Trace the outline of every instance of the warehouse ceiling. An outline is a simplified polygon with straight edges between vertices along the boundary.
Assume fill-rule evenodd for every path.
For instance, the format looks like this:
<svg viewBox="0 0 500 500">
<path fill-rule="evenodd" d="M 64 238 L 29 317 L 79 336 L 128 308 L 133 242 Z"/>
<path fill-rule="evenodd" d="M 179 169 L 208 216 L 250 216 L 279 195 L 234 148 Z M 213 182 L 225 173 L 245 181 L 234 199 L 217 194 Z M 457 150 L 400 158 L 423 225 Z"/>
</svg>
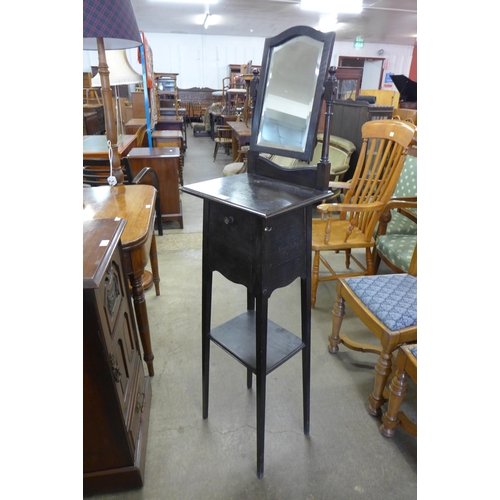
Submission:
<svg viewBox="0 0 500 500">
<path fill-rule="evenodd" d="M 194 3 L 188 0 L 174 2 L 167 0 L 131 0 L 140 30 L 146 33 L 164 33 L 269 37 L 276 35 L 290 27 L 298 25 L 306 25 L 325 31 L 336 31 L 336 41 L 355 41 L 357 37 L 361 37 L 364 43 L 377 43 L 407 45 L 415 45 L 417 32 L 417 0 L 362 0 L 363 9 L 360 14 L 338 14 L 336 26 L 331 24 L 324 29 L 319 26 L 320 18 L 326 15 L 318 12 L 301 10 L 299 0 L 219 0 L 215 3 Z M 204 29 L 203 22 L 207 13 L 211 14 L 210 19 L 217 22 Z M 324 0 L 324 4 L 331 4 L 336 0 Z"/>
</svg>

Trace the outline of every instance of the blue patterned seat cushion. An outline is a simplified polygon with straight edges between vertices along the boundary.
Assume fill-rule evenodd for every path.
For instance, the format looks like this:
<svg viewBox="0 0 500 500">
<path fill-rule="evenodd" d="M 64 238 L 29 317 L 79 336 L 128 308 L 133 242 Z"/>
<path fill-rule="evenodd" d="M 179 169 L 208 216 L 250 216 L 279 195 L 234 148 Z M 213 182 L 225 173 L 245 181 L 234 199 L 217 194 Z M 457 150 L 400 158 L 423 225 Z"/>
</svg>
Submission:
<svg viewBox="0 0 500 500">
<path fill-rule="evenodd" d="M 409 350 L 413 355 L 416 359 L 417 357 L 417 347 L 412 347 L 414 348 L 410 348 Z"/>
<path fill-rule="evenodd" d="M 417 281 L 416 277 L 406 274 L 392 274 L 390 275 L 380 275 L 345 278 L 344 281 L 373 314 L 390 330 L 393 331 L 417 325 Z"/>
</svg>

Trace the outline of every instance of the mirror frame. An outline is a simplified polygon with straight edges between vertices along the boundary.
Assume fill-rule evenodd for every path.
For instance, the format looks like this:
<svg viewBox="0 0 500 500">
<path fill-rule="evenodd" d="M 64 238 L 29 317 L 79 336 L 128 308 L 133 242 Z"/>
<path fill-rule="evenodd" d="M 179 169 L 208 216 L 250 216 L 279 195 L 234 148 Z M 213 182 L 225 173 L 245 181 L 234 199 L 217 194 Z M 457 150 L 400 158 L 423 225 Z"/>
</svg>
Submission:
<svg viewBox="0 0 500 500">
<path fill-rule="evenodd" d="M 335 37 L 335 32 L 324 33 L 307 26 L 295 26 L 275 36 L 265 40 L 257 98 L 253 114 L 250 150 L 259 153 L 264 153 L 295 158 L 299 160 L 310 161 L 313 155 L 320 116 L 324 87 L 330 62 L 332 56 Z M 269 73 L 269 65 L 273 49 L 294 38 L 304 36 L 323 43 L 319 72 L 316 84 L 308 130 L 307 131 L 304 151 L 300 151 L 268 146 L 263 146 L 256 143 L 261 123 L 265 92 L 268 83 Z M 294 79 L 294 73 L 287 76 Z"/>
</svg>

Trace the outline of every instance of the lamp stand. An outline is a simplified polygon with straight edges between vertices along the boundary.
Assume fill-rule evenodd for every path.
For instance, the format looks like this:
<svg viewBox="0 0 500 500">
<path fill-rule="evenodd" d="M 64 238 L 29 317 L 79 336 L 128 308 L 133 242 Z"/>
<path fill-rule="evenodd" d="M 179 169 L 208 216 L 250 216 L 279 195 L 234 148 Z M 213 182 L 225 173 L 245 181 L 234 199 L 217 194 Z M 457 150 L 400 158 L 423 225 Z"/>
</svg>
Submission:
<svg viewBox="0 0 500 500">
<path fill-rule="evenodd" d="M 114 106 L 112 92 L 110 85 L 109 74 L 109 68 L 107 64 L 103 38 L 97 37 L 98 61 L 99 61 L 98 70 L 101 81 L 101 87 L 106 133 L 106 137 L 111 143 L 111 148 L 113 153 L 112 157 L 111 166 L 112 175 L 116 178 L 117 184 L 123 184 L 124 178 L 123 170 L 122 170 L 118 153 L 117 136 L 117 131 L 113 108 Z"/>
</svg>

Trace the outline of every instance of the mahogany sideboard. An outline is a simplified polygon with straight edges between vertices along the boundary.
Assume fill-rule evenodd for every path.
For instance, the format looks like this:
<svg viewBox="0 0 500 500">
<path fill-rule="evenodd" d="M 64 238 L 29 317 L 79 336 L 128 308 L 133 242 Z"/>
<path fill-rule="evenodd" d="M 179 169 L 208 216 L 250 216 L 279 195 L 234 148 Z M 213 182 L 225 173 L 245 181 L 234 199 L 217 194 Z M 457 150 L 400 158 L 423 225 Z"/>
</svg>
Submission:
<svg viewBox="0 0 500 500">
<path fill-rule="evenodd" d="M 141 357 L 139 340 L 123 263 L 122 248 L 120 239 L 127 221 L 121 219 L 95 219 L 83 221 L 83 486 L 84 494 L 104 493 L 140 487 L 143 485 L 151 399 L 152 395 L 149 377 L 145 377 Z"/>
</svg>

